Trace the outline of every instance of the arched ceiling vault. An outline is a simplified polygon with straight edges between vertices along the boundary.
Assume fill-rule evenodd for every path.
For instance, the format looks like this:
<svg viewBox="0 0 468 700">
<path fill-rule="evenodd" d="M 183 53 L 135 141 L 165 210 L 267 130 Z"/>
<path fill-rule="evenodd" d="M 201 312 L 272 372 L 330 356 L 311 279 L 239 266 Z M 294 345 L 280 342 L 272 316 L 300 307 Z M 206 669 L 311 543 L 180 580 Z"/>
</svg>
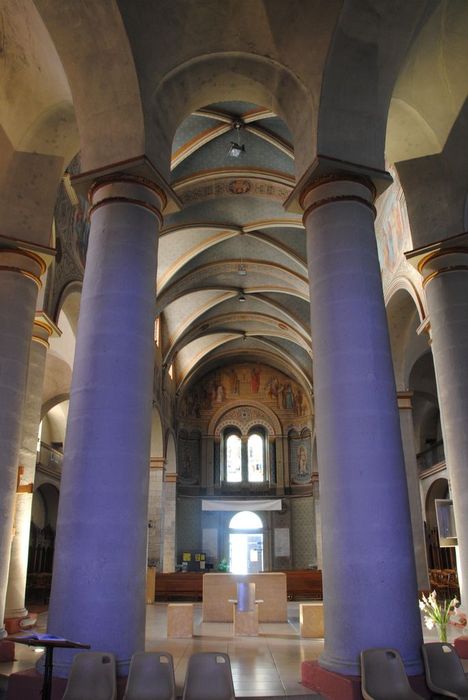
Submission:
<svg viewBox="0 0 468 700">
<path fill-rule="evenodd" d="M 161 319 L 162 357 L 165 366 L 173 365 L 178 389 L 182 390 L 204 370 L 241 359 L 266 363 L 293 375 L 310 393 L 312 370 L 312 354 L 308 308 L 309 291 L 304 230 L 300 216 L 285 212 L 282 205 L 295 184 L 292 137 L 285 123 L 267 106 L 235 100 L 204 105 L 183 120 L 175 134 L 172 150 L 171 183 L 184 205 L 182 211 L 168 216 L 160 235 L 157 292 L 157 306 Z M 233 143 L 241 151 L 237 158 L 231 154 Z"/>
</svg>

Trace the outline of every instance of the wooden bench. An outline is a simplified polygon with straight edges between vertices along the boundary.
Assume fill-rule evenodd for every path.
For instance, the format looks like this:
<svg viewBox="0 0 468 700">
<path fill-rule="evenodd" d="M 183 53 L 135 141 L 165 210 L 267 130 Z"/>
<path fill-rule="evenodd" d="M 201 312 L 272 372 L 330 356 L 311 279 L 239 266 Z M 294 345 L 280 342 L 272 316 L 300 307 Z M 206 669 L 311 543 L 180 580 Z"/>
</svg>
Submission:
<svg viewBox="0 0 468 700">
<path fill-rule="evenodd" d="M 175 600 L 179 599 L 190 600 L 202 600 L 202 589 L 203 573 L 199 572 L 187 572 L 161 573 L 157 572 L 155 580 L 155 600 Z"/>
<path fill-rule="evenodd" d="M 321 570 L 305 569 L 307 570 L 289 570 L 285 571 L 287 579 L 287 595 L 289 600 L 297 600 L 301 599 L 310 600 L 322 600 L 323 596 L 322 587 L 322 574 Z"/>
<path fill-rule="evenodd" d="M 156 573 L 155 599 L 159 601 L 174 600 L 188 600 L 193 601 L 202 600 L 203 582 L 203 576 L 211 576 L 211 573 L 193 572 L 176 572 L 174 573 Z M 289 600 L 322 600 L 322 572 L 318 570 L 307 570 L 293 570 L 283 571 L 286 575 L 287 596 Z"/>
</svg>

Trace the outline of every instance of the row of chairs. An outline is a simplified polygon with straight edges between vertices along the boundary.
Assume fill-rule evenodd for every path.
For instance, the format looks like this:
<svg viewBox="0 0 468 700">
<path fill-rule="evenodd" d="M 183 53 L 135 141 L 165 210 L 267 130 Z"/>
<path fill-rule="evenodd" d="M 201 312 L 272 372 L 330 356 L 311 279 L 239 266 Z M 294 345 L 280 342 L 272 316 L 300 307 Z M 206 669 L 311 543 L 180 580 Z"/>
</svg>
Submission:
<svg viewBox="0 0 468 700">
<path fill-rule="evenodd" d="M 369 649 L 361 652 L 361 682 L 362 694 L 365 700 L 423 700 L 422 696 L 416 693 L 411 687 L 399 652 L 393 649 Z M 427 685 L 432 692 L 443 698 L 447 697 L 462 700 L 468 700 L 468 680 L 459 657 L 455 649 L 451 644 L 444 642 L 423 643 L 422 651 Z"/>
<path fill-rule="evenodd" d="M 113 654 L 97 652 L 80 652 L 74 657 L 68 682 L 62 700 L 116 700 L 117 695 L 116 672 L 116 662 Z M 133 654 L 123 700 L 176 700 L 176 691 L 173 660 L 172 654 L 164 652 L 142 652 Z M 222 653 L 201 652 L 193 654 L 189 660 L 182 696 L 183 700 L 234 700 L 235 696 L 229 657 Z"/>
</svg>

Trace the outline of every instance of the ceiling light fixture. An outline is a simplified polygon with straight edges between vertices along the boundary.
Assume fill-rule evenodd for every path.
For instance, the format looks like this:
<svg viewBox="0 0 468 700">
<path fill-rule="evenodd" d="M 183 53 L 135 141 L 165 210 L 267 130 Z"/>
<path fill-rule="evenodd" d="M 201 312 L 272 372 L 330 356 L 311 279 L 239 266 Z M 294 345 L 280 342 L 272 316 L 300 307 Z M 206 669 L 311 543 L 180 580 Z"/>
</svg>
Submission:
<svg viewBox="0 0 468 700">
<path fill-rule="evenodd" d="M 238 158 L 241 154 L 245 153 L 245 145 L 241 144 L 240 137 L 240 128 L 244 125 L 239 119 L 234 123 L 234 127 L 237 131 L 237 141 L 231 141 L 230 146 L 228 152 L 228 156 Z"/>
<path fill-rule="evenodd" d="M 240 240 L 240 244 L 239 242 L 240 249 L 240 253 L 239 255 L 240 259 L 237 270 L 238 274 L 238 275 L 243 276 L 247 275 L 247 269 L 243 259 L 243 238 L 244 232 L 242 229 L 240 232 L 239 230 Z"/>
<path fill-rule="evenodd" d="M 246 297 L 243 291 L 244 290 L 241 290 L 238 296 L 238 301 L 242 303 L 246 301 Z"/>
</svg>

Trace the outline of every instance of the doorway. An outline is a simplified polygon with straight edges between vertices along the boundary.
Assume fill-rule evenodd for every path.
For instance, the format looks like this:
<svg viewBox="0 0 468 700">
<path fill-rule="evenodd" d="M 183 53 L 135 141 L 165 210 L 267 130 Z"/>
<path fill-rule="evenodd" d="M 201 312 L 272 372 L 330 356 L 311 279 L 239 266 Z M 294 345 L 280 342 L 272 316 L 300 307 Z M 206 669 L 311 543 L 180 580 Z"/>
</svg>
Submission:
<svg viewBox="0 0 468 700">
<path fill-rule="evenodd" d="M 229 525 L 229 569 L 232 574 L 253 574 L 263 571 L 263 524 L 261 518 L 251 511 L 241 511 L 232 518 Z"/>
</svg>

